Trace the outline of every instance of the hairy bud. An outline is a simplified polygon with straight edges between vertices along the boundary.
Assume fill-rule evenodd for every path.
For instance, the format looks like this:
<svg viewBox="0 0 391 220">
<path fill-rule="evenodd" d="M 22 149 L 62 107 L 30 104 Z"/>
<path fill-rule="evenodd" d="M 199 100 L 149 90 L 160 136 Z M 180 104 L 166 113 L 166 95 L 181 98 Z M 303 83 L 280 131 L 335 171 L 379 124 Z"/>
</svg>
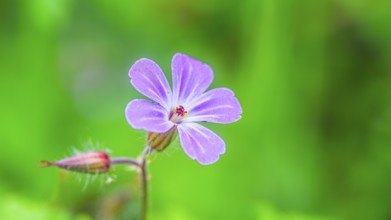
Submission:
<svg viewBox="0 0 391 220">
<path fill-rule="evenodd" d="M 109 171 L 110 167 L 110 159 L 108 154 L 102 151 L 89 151 L 91 152 L 80 153 L 74 156 L 60 160 L 55 162 L 51 162 L 43 160 L 39 161 L 42 163 L 42 167 L 56 166 L 60 168 L 81 173 L 98 174 L 104 173 Z"/>
<path fill-rule="evenodd" d="M 148 141 L 149 146 L 158 151 L 162 151 L 173 141 L 174 141 L 177 135 L 177 130 L 175 126 L 168 131 L 164 133 L 158 133 L 152 132 L 148 133 L 147 141 Z"/>
</svg>

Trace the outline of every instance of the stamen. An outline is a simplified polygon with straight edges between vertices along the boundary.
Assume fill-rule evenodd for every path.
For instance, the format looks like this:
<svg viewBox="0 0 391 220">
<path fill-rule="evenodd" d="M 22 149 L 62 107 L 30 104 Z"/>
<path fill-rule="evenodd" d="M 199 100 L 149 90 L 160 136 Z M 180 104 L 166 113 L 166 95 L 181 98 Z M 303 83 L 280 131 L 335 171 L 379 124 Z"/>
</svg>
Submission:
<svg viewBox="0 0 391 220">
<path fill-rule="evenodd" d="M 179 106 L 175 107 L 174 112 L 175 115 L 176 113 L 176 116 L 184 118 L 188 113 L 187 109 L 186 111 L 185 108 L 181 105 L 177 105 Z"/>
</svg>

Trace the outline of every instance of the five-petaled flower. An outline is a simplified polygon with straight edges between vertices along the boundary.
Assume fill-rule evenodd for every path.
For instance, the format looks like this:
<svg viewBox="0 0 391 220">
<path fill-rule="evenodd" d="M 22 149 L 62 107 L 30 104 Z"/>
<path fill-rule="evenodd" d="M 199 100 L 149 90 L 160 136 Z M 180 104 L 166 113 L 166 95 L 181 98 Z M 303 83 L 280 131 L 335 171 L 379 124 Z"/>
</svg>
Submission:
<svg viewBox="0 0 391 220">
<path fill-rule="evenodd" d="M 165 76 L 161 69 L 156 63 L 149 59 L 143 58 L 135 62 L 129 71 L 130 83 L 141 93 L 154 101 L 139 99 L 132 100 L 127 106 L 125 112 L 126 118 L 129 124 L 134 128 L 149 131 L 148 140 L 152 147 L 158 150 L 162 150 L 174 139 L 177 131 L 179 135 L 181 146 L 189 157 L 196 160 L 201 164 L 210 164 L 216 162 L 221 154 L 225 153 L 225 142 L 211 130 L 195 122 L 211 122 L 225 124 L 235 122 L 241 118 L 242 109 L 239 102 L 230 89 L 224 88 L 217 88 L 205 92 L 212 82 L 214 77 L 212 69 L 208 65 L 183 54 L 175 54 L 172 60 L 172 91 Z"/>
</svg>

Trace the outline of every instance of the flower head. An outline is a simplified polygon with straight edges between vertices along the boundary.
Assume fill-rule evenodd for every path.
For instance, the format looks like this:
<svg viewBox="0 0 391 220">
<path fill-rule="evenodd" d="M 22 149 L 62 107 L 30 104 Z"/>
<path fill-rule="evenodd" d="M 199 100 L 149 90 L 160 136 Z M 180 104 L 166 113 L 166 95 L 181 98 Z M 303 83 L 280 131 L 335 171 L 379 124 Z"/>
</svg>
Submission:
<svg viewBox="0 0 391 220">
<path fill-rule="evenodd" d="M 205 92 L 213 80 L 213 71 L 209 66 L 184 54 L 175 54 L 172 60 L 172 91 L 166 78 L 161 69 L 156 63 L 149 59 L 143 58 L 135 62 L 129 71 L 130 83 L 141 93 L 152 100 L 138 99 L 132 100 L 127 106 L 125 111 L 126 119 L 131 126 L 136 129 L 142 129 L 150 132 L 149 144 L 156 149 L 161 150 L 168 146 L 175 135 L 178 131 L 181 145 L 188 156 L 202 164 L 210 164 L 216 162 L 221 154 L 225 153 L 225 143 L 219 136 L 207 128 L 196 122 L 209 122 L 225 124 L 235 122 L 241 118 L 242 109 L 239 102 L 230 89 L 224 88 L 213 89 Z"/>
</svg>

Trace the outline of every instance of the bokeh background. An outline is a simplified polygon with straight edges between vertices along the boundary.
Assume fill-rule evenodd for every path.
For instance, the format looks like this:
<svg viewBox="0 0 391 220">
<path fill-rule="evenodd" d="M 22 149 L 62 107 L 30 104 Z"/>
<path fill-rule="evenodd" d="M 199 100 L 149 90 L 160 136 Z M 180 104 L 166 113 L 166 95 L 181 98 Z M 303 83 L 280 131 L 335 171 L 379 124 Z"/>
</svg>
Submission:
<svg viewBox="0 0 391 220">
<path fill-rule="evenodd" d="M 0 120 L 0 219 L 138 219 L 139 201 L 139 186 L 136 172 L 124 166 L 119 166 L 109 174 L 90 181 L 84 176 L 67 173 L 54 168 L 38 169 L 40 159 L 57 160 L 71 154 L 73 149 L 110 149 L 113 156 L 136 156 L 143 150 L 146 132 L 133 130 L 126 122 L 123 110 L 129 101 L 140 96 L 130 85 L 127 71 L 136 59 L 145 57 L 155 60 L 169 77 L 171 58 L 175 52 L 186 53 L 209 64 L 215 72 L 213 87 L 232 87 L 241 103 L 244 113 L 240 122 L 227 125 L 207 125 L 226 140 L 227 151 L 215 165 L 202 166 L 188 158 L 177 142 L 164 152 L 153 156 L 150 166 L 150 219 L 245 219 L 276 220 L 327 219 L 388 220 L 391 216 L 391 0 L 248 0 L 238 1 L 216 0 L 185 1 L 181 0 L 84 1 L 70 0 L 46 0 L 24 1 L 2 0 L 0 4 L 0 93 L 1 97 Z"/>
</svg>

